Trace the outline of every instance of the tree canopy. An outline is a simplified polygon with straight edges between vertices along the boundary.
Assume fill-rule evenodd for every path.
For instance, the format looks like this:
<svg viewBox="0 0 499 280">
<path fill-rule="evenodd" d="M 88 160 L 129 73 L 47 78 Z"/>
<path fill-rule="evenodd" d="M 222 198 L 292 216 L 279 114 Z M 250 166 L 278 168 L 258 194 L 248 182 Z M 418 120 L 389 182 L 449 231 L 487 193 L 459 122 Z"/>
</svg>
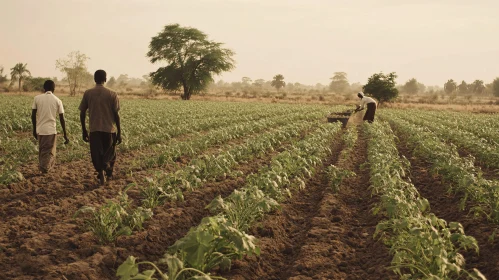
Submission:
<svg viewBox="0 0 499 280">
<path fill-rule="evenodd" d="M 449 79 L 444 85 L 444 90 L 447 94 L 451 94 L 452 93 L 457 89 L 457 85 L 456 83 L 453 79 Z"/>
<path fill-rule="evenodd" d="M 73 96 L 78 92 L 79 92 L 82 85 L 83 84 L 88 82 L 89 73 L 88 72 L 86 63 L 90 58 L 84 54 L 79 51 L 74 51 L 69 53 L 66 58 L 61 58 L 56 61 L 56 68 L 66 75 L 67 80 L 69 85 L 70 95 Z"/>
<path fill-rule="evenodd" d="M 485 88 L 484 81 L 482 80 L 476 80 L 468 87 L 470 87 L 472 92 L 476 94 L 481 94 L 485 91 L 486 87 Z"/>
<path fill-rule="evenodd" d="M 6 82 L 8 80 L 6 76 L 6 75 L 3 74 L 4 68 L 3 66 L 0 66 L 0 83 Z"/>
<path fill-rule="evenodd" d="M 284 87 L 285 86 L 284 77 L 283 75 L 279 74 L 278 74 L 274 76 L 272 81 L 271 82 L 271 86 L 276 88 L 278 92 L 282 87 Z"/>
<path fill-rule="evenodd" d="M 348 90 L 349 86 L 350 86 L 347 77 L 347 73 L 343 72 L 334 72 L 334 74 L 332 78 L 330 78 L 331 80 L 329 87 L 330 90 L 335 92 L 336 93 L 343 93 Z"/>
<path fill-rule="evenodd" d="M 499 97 L 499 77 L 495 79 L 494 80 L 492 83 L 492 91 L 493 95 Z"/>
<path fill-rule="evenodd" d="M 380 103 L 385 102 L 389 102 L 396 98 L 399 92 L 396 88 L 396 84 L 395 80 L 397 76 L 394 72 L 388 74 L 384 74 L 381 72 L 372 75 L 368 80 L 367 84 L 363 86 L 363 91 L 368 94 L 369 94 L 380 101 Z"/>
<path fill-rule="evenodd" d="M 182 98 L 186 100 L 190 99 L 191 95 L 205 89 L 208 84 L 213 81 L 213 74 L 219 74 L 234 68 L 233 51 L 222 47 L 222 43 L 214 42 L 207 39 L 207 35 L 197 29 L 188 27 L 182 27 L 178 24 L 172 24 L 164 27 L 163 31 L 156 36 L 152 38 L 147 55 L 152 63 L 165 61 L 169 64 L 165 67 L 161 67 L 156 71 L 150 74 L 152 83 L 161 87 L 166 90 L 177 90 L 183 87 L 183 92 Z"/>
<path fill-rule="evenodd" d="M 405 83 L 403 87 L 403 91 L 410 94 L 416 94 L 418 93 L 420 89 L 420 85 L 416 79 L 414 78 L 412 78 Z"/>
<path fill-rule="evenodd" d="M 459 86 L 457 87 L 458 93 L 463 94 L 468 93 L 469 91 L 469 87 L 467 83 L 463 80 Z"/>
</svg>

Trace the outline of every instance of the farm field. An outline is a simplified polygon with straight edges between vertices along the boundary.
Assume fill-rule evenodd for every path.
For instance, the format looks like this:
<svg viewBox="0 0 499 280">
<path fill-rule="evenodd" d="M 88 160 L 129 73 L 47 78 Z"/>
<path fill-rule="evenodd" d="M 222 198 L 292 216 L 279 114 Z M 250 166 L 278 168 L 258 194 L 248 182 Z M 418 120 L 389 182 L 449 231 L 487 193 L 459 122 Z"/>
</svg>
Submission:
<svg viewBox="0 0 499 280">
<path fill-rule="evenodd" d="M 380 109 L 374 124 L 362 124 L 360 114 L 354 114 L 345 129 L 338 123 L 327 123 L 325 116 L 331 112 L 341 112 L 350 108 L 339 106 L 250 103 L 141 100 L 121 100 L 123 142 L 118 148 L 115 179 L 105 186 L 99 187 L 90 160 L 88 145 L 82 141 L 78 109 L 80 98 L 63 98 L 70 144 L 65 145 L 58 139 L 56 168 L 49 175 L 41 176 L 37 168 L 37 148 L 31 134 L 31 97 L 0 95 L 0 279 L 121 279 L 142 279 L 161 278 L 160 272 L 174 279 L 499 279 L 499 133 L 498 115 L 422 110 Z"/>
</svg>

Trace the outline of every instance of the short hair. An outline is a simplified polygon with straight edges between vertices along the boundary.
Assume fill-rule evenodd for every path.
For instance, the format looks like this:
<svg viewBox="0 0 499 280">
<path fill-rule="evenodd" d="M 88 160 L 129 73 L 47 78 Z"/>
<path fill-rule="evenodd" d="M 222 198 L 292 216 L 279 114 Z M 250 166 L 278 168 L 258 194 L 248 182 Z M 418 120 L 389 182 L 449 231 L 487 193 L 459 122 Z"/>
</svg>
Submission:
<svg viewBox="0 0 499 280">
<path fill-rule="evenodd" d="M 52 93 L 55 89 L 55 85 L 54 81 L 50 80 L 46 80 L 44 83 L 43 87 L 45 91 L 52 91 Z"/>
<path fill-rule="evenodd" d="M 360 92 L 356 95 L 360 98 L 363 98 L 364 96 L 365 95 L 361 92 Z"/>
<path fill-rule="evenodd" d="M 101 84 L 107 81 L 107 75 L 105 71 L 103 70 L 97 70 L 94 74 L 94 80 L 97 84 Z"/>
</svg>

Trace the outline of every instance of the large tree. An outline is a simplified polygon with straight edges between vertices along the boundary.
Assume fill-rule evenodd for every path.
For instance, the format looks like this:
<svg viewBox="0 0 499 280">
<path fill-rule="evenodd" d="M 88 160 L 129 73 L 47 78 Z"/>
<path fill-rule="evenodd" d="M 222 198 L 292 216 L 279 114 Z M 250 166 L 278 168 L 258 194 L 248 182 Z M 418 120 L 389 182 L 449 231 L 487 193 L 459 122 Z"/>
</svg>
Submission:
<svg viewBox="0 0 499 280">
<path fill-rule="evenodd" d="M 469 92 L 469 85 L 463 80 L 459 86 L 457 87 L 458 93 L 463 94 L 465 94 Z"/>
<path fill-rule="evenodd" d="M 470 85 L 471 91 L 476 94 L 482 94 L 486 88 L 483 81 L 481 80 L 476 80 L 471 84 Z"/>
<path fill-rule="evenodd" d="M 420 88 L 420 84 L 418 82 L 415 78 L 411 78 L 413 79 L 408 80 L 403 87 L 403 91 L 410 94 L 416 94 L 418 93 Z"/>
<path fill-rule="evenodd" d="M 381 72 L 372 75 L 368 80 L 367 84 L 363 86 L 363 91 L 368 94 L 379 100 L 380 103 L 387 102 L 391 101 L 397 97 L 399 92 L 396 88 L 396 84 L 395 80 L 397 76 L 394 72 L 388 74 L 384 74 Z"/>
<path fill-rule="evenodd" d="M 161 67 L 156 71 L 150 74 L 153 84 L 160 86 L 166 90 L 177 90 L 183 87 L 182 99 L 189 100 L 191 95 L 205 89 L 208 84 L 213 81 L 213 74 L 219 74 L 234 68 L 233 51 L 222 47 L 222 43 L 211 41 L 207 39 L 207 35 L 197 29 L 188 27 L 182 27 L 178 24 L 172 24 L 164 27 L 163 31 L 156 36 L 152 38 L 147 55 L 152 63 L 165 61 L 169 64 L 165 67 Z"/>
<path fill-rule="evenodd" d="M 18 81 L 19 88 L 18 86 L 19 93 L 21 91 L 21 87 L 22 81 L 31 75 L 30 71 L 27 68 L 27 63 L 25 64 L 21 63 L 17 63 L 12 69 L 11 67 L 11 83 L 15 82 L 13 81 Z"/>
<path fill-rule="evenodd" d="M 0 84 L 7 81 L 8 80 L 6 76 L 6 75 L 3 74 L 4 68 L 3 66 L 0 66 Z"/>
<path fill-rule="evenodd" d="M 492 91 L 493 95 L 499 97 L 499 77 L 495 79 L 494 80 L 492 83 Z"/>
<path fill-rule="evenodd" d="M 349 83 L 347 77 L 347 73 L 343 72 L 334 72 L 333 77 L 329 79 L 331 79 L 331 81 L 329 87 L 330 90 L 335 92 L 336 93 L 343 93 L 348 90 L 349 86 Z"/>
<path fill-rule="evenodd" d="M 285 86 L 284 77 L 283 75 L 279 74 L 278 74 L 274 76 L 272 81 L 271 82 L 271 86 L 276 88 L 278 92 L 282 87 L 284 87 Z"/>
<path fill-rule="evenodd" d="M 444 90 L 447 94 L 451 94 L 452 93 L 457 89 L 457 85 L 455 81 L 453 79 L 449 79 L 444 85 Z"/>
<path fill-rule="evenodd" d="M 78 51 L 74 51 L 69 53 L 66 58 L 61 58 L 56 61 L 56 68 L 65 74 L 66 74 L 66 78 L 69 85 L 70 95 L 73 96 L 79 91 L 83 83 L 85 83 L 88 77 L 88 72 L 86 64 L 90 58 L 84 54 Z"/>
</svg>

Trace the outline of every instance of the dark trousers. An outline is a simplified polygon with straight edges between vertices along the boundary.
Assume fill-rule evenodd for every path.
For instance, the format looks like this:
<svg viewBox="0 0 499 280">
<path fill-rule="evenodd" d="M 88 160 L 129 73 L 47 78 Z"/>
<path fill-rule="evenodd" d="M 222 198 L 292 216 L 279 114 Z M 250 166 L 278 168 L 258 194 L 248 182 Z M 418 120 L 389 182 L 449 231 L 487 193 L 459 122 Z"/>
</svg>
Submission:
<svg viewBox="0 0 499 280">
<path fill-rule="evenodd" d="M 90 144 L 90 149 L 92 162 L 97 172 L 105 171 L 107 176 L 112 176 L 114 164 L 116 159 L 116 133 L 110 133 L 97 131 L 95 132 L 91 132 L 89 136 Z"/>
<path fill-rule="evenodd" d="M 374 119 L 376 108 L 376 103 L 368 103 L 367 106 L 367 110 L 363 118 L 364 122 L 365 121 L 367 120 L 370 124 L 371 123 L 375 120 Z"/>
</svg>

